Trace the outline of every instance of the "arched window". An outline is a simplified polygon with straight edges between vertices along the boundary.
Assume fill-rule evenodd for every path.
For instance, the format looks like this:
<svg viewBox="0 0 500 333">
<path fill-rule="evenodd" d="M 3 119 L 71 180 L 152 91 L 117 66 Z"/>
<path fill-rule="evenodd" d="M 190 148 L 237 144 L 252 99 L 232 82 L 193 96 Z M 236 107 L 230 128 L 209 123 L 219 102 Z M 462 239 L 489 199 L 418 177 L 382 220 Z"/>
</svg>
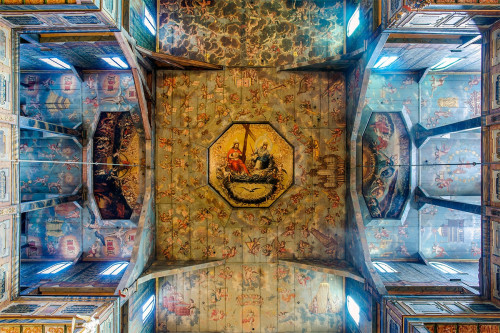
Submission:
<svg viewBox="0 0 500 333">
<path fill-rule="evenodd" d="M 381 262 L 373 262 L 374 267 L 380 272 L 383 273 L 396 273 L 397 271 L 389 265 L 387 263 Z"/>
<path fill-rule="evenodd" d="M 429 262 L 430 265 L 442 272 L 448 274 L 458 274 L 462 273 L 462 272 L 446 264 L 439 262 Z"/>
</svg>

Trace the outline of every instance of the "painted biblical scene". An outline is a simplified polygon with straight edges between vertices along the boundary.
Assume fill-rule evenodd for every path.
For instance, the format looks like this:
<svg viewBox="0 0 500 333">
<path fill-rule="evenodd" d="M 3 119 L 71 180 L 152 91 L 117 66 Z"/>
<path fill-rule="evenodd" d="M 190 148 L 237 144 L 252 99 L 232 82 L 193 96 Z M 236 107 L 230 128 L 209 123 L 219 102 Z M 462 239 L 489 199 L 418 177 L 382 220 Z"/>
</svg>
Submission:
<svg viewBox="0 0 500 333">
<path fill-rule="evenodd" d="M 263 264 L 248 264 L 232 263 L 213 268 L 203 269 L 165 277 L 159 279 L 158 302 L 158 323 L 157 332 L 342 332 L 345 304 L 343 296 L 345 288 L 342 277 L 322 272 L 317 272 L 286 265 L 269 263 Z"/>
<path fill-rule="evenodd" d="M 410 138 L 406 127 L 400 113 L 392 112 L 374 112 L 371 116 L 362 138 L 363 150 L 363 179 L 362 190 L 365 201 L 372 218 L 398 219 L 403 211 L 410 192 Z"/>
<path fill-rule="evenodd" d="M 271 125 L 261 123 L 259 124 L 234 124 L 225 131 L 212 145 L 209 150 L 209 181 L 212 187 L 234 207 L 268 207 L 293 184 L 293 164 L 294 152 L 293 148 L 281 135 L 277 133 Z"/>
<path fill-rule="evenodd" d="M 141 192 L 141 182 L 142 176 L 140 168 L 139 136 L 133 123 L 132 118 L 129 112 L 102 112 L 94 137 L 94 161 L 101 164 L 95 165 L 93 169 L 94 194 L 102 219 L 129 219 L 138 204 L 139 196 Z"/>
</svg>

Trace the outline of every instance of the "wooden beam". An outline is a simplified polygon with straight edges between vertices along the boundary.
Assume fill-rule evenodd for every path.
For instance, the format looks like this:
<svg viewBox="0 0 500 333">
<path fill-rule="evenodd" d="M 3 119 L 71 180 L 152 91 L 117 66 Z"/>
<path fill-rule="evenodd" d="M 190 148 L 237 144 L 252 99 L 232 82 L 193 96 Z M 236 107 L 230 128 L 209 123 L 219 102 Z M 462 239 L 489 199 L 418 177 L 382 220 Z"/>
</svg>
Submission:
<svg viewBox="0 0 500 333">
<path fill-rule="evenodd" d="M 134 52 L 136 56 L 138 61 L 148 72 L 152 72 L 154 70 L 153 65 L 149 59 L 145 58 L 136 50 L 134 50 Z"/>
<path fill-rule="evenodd" d="M 132 49 L 128 43 L 125 39 L 121 32 L 115 32 L 115 37 L 117 40 L 132 71 L 135 86 L 138 99 L 138 102 L 141 113 L 145 136 L 147 140 L 151 140 L 151 126 L 149 120 L 149 114 L 145 95 L 139 71 L 137 60 Z"/>
<path fill-rule="evenodd" d="M 159 61 L 162 61 L 171 65 L 174 63 L 178 65 L 176 66 L 190 67 L 202 69 L 222 70 L 224 66 L 217 65 L 195 60 L 192 60 L 180 57 L 170 55 L 162 53 L 153 52 L 144 48 L 137 46 L 137 50 L 144 55 Z"/>
<path fill-rule="evenodd" d="M 279 66 L 277 71 L 285 71 L 308 70 L 342 70 L 347 68 L 351 66 L 357 62 L 357 60 L 361 58 L 366 49 L 365 46 L 361 48 L 347 54 L 343 54 L 311 61 L 302 62 Z"/>
<path fill-rule="evenodd" d="M 429 34 L 401 34 L 391 33 L 387 41 L 388 44 L 398 44 L 402 43 L 407 44 L 441 44 L 439 45 L 448 44 L 457 44 L 461 45 L 477 37 L 477 36 L 448 35 L 436 34 L 437 35 Z M 479 44 L 481 42 L 479 40 L 475 40 L 470 43 L 475 43 Z"/>
<path fill-rule="evenodd" d="M 304 269 L 320 272 L 350 278 L 359 282 L 364 283 L 365 279 L 345 260 L 330 260 L 332 261 L 314 259 L 304 260 L 298 260 L 280 259 L 277 263 Z"/>
<path fill-rule="evenodd" d="M 116 41 L 114 36 L 104 35 L 91 35 L 61 36 L 43 36 L 43 34 L 40 38 L 40 43 L 56 43 L 79 42 L 89 42 L 110 41 Z"/>
<path fill-rule="evenodd" d="M 417 148 L 421 147 L 429 138 L 434 136 L 457 132 L 481 127 L 481 117 L 476 117 L 465 120 L 429 129 L 427 129 L 420 124 L 415 125 L 412 129 L 412 133 L 414 138 L 414 142 Z"/>
<path fill-rule="evenodd" d="M 424 79 L 430 70 L 431 68 L 432 67 L 428 67 L 424 69 L 419 71 L 418 74 L 418 80 L 417 80 L 419 84 L 423 82 Z"/>
<path fill-rule="evenodd" d="M 20 37 L 26 41 L 27 42 L 38 46 L 41 47 L 40 40 L 40 38 L 38 34 L 20 34 Z"/>
<path fill-rule="evenodd" d="M 474 36 L 465 36 L 461 39 L 465 41 L 464 42 L 463 44 L 457 47 L 457 49 L 462 49 L 472 44 L 480 44 L 482 43 L 481 38 L 482 40 L 482 35 L 478 34 L 480 35 Z"/>
<path fill-rule="evenodd" d="M 372 43 L 376 43 L 371 54 L 368 55 L 368 58 L 366 67 L 367 69 L 371 69 L 375 64 L 381 52 L 389 37 L 389 33 L 383 33 Z"/>
<path fill-rule="evenodd" d="M 175 62 L 157 57 L 151 52 L 151 54 L 147 54 L 143 52 L 139 52 L 154 60 L 176 68 L 184 70 L 185 68 L 185 67 Z"/>
<path fill-rule="evenodd" d="M 83 71 L 80 67 L 76 67 L 71 64 L 69 64 L 72 72 L 77 77 L 81 84 L 82 83 L 84 82 L 84 78 Z"/>
<path fill-rule="evenodd" d="M 113 296 L 115 287 L 72 287 L 50 286 L 45 286 L 41 285 L 38 289 L 41 295 L 54 295 L 69 296 L 73 295 L 77 296 L 82 295 L 107 296 Z"/>
<path fill-rule="evenodd" d="M 204 269 L 211 268 L 219 266 L 224 265 L 226 261 L 224 258 L 220 260 L 206 261 L 176 261 L 172 262 L 166 261 L 156 261 L 151 265 L 137 281 L 138 284 L 141 284 L 152 279 L 184 273 Z"/>
<path fill-rule="evenodd" d="M 19 119 L 19 124 L 20 128 L 25 129 L 37 131 L 48 132 L 48 133 L 57 134 L 74 137 L 81 141 L 83 136 L 83 132 L 81 128 L 75 129 L 66 127 L 59 125 L 46 122 L 34 119 L 28 117 L 20 116 Z"/>
<path fill-rule="evenodd" d="M 94 37 L 110 36 L 114 38 L 114 33 L 112 32 L 76 32 L 78 33 L 72 32 L 65 32 L 63 33 L 41 33 L 40 36 L 41 38 L 62 37 L 81 37 L 96 36 Z"/>
<path fill-rule="evenodd" d="M 21 213 L 42 209 L 59 205 L 59 204 L 77 201 L 80 200 L 82 196 L 80 192 L 77 194 L 61 195 L 56 197 L 39 200 L 35 201 L 23 202 L 20 205 L 20 209 Z"/>
<path fill-rule="evenodd" d="M 433 197 L 428 196 L 424 190 L 419 186 L 417 186 L 414 192 L 414 200 L 417 205 L 417 210 L 420 210 L 425 204 L 429 204 L 456 210 L 470 213 L 474 214 L 481 215 L 482 207 L 481 205 L 467 203 Z"/>
</svg>

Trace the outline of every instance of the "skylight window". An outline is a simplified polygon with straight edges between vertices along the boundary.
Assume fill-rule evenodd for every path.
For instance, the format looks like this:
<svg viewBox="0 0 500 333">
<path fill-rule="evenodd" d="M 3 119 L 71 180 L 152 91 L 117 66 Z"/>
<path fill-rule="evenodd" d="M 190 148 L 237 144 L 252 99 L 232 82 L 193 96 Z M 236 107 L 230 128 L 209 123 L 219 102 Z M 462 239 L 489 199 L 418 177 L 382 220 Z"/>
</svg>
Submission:
<svg viewBox="0 0 500 333">
<path fill-rule="evenodd" d="M 40 274 L 54 274 L 59 272 L 68 267 L 73 263 L 70 262 L 63 262 L 51 266 L 37 273 Z"/>
<path fill-rule="evenodd" d="M 452 57 L 446 57 L 439 62 L 430 68 L 433 70 L 437 71 L 446 69 L 462 60 L 462 58 Z"/>
<path fill-rule="evenodd" d="M 373 68 L 383 68 L 387 67 L 393 63 L 399 57 L 395 56 L 384 56 L 379 59 L 379 60 L 374 66 Z"/>
<path fill-rule="evenodd" d="M 144 10 L 144 24 L 149 31 L 154 37 L 156 34 L 156 23 L 152 16 L 146 7 Z"/>
<path fill-rule="evenodd" d="M 102 59 L 107 62 L 110 66 L 117 68 L 124 69 L 128 69 L 128 65 L 119 57 L 103 57 Z"/>
<path fill-rule="evenodd" d="M 71 66 L 68 64 L 57 58 L 53 57 L 51 58 L 40 58 L 40 60 L 56 68 L 63 69 L 71 69 Z"/>
<path fill-rule="evenodd" d="M 439 262 L 429 262 L 430 265 L 442 272 L 448 274 L 458 274 L 462 273 L 462 272 L 446 264 Z"/>
<path fill-rule="evenodd" d="M 380 272 L 383 273 L 396 273 L 397 271 L 389 265 L 387 263 L 381 262 L 373 262 L 374 267 Z"/>
<path fill-rule="evenodd" d="M 355 321 L 356 325 L 359 325 L 360 315 L 360 308 L 358 304 L 350 297 L 352 296 L 347 296 L 347 308 L 350 315 L 353 319 Z"/>
<path fill-rule="evenodd" d="M 146 302 L 142 307 L 142 319 L 144 323 L 146 320 L 153 311 L 153 310 L 155 306 L 155 297 L 153 294 Z"/>
<path fill-rule="evenodd" d="M 127 267 L 129 263 L 127 262 L 122 262 L 118 263 L 115 263 L 110 266 L 101 273 L 101 275 L 113 275 L 113 276 L 118 274 L 122 271 Z"/>
<path fill-rule="evenodd" d="M 360 23 L 360 8 L 359 5 L 349 20 L 347 27 L 347 37 L 350 37 L 354 32 L 356 30 Z"/>
</svg>

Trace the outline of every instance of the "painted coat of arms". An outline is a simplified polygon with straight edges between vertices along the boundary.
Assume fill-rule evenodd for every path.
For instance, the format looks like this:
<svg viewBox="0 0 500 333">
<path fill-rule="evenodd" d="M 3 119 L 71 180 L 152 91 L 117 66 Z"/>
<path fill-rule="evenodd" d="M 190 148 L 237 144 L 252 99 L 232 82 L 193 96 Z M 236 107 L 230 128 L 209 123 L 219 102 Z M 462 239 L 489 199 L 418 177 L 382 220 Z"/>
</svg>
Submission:
<svg viewBox="0 0 500 333">
<path fill-rule="evenodd" d="M 254 124 L 232 124 L 209 148 L 209 184 L 234 207 L 268 207 L 293 184 L 293 165 L 294 153 L 293 148 L 271 125 L 262 123 Z"/>
</svg>

